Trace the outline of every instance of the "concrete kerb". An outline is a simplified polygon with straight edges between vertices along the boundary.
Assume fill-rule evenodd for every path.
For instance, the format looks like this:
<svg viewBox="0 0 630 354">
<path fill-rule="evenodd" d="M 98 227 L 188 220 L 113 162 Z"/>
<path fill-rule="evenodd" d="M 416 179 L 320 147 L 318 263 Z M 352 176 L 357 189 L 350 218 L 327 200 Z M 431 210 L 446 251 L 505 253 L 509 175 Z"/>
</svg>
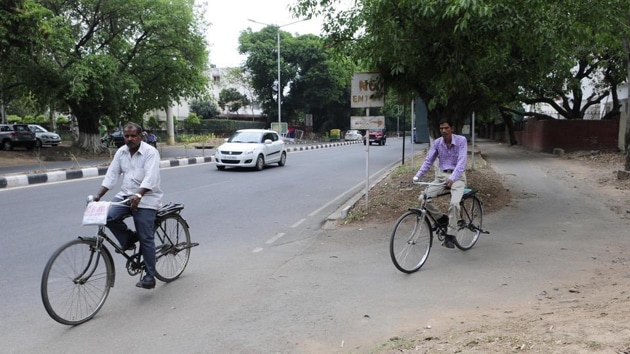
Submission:
<svg viewBox="0 0 630 354">
<path fill-rule="evenodd" d="M 360 199 L 364 198 L 366 193 L 365 188 L 362 188 L 360 192 L 357 193 L 353 196 L 334 212 L 327 217 L 322 228 L 325 229 L 335 229 L 339 220 L 344 220 L 347 216 L 349 211 Z M 401 165 L 401 162 L 396 162 L 386 167 L 384 171 L 375 178 L 370 181 L 368 188 L 370 190 L 384 179 L 390 175 L 393 171 Z M 369 192 L 368 197 L 369 199 Z"/>
<path fill-rule="evenodd" d="M 55 171 L 27 174 L 20 174 L 4 176 L 0 176 L 0 189 L 24 186 L 75 179 L 100 176 L 106 174 L 107 166 L 99 166 L 81 169 L 53 170 Z M 214 156 L 186 158 L 163 160 L 160 163 L 160 168 L 165 168 L 214 162 Z M 295 152 L 319 149 L 345 145 L 354 144 L 358 142 L 337 142 L 333 143 L 323 143 L 314 145 L 300 146 L 291 146 L 286 148 L 287 152 Z"/>
</svg>

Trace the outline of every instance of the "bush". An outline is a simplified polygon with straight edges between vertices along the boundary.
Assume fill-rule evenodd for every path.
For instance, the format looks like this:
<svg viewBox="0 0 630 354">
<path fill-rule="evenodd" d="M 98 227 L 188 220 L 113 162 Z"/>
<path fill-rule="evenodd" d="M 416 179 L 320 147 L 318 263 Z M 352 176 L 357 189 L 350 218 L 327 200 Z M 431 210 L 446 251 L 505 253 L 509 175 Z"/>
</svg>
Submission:
<svg viewBox="0 0 630 354">
<path fill-rule="evenodd" d="M 7 118 L 7 123 L 9 124 L 18 123 L 22 123 L 22 118 L 16 115 L 8 115 Z"/>
</svg>

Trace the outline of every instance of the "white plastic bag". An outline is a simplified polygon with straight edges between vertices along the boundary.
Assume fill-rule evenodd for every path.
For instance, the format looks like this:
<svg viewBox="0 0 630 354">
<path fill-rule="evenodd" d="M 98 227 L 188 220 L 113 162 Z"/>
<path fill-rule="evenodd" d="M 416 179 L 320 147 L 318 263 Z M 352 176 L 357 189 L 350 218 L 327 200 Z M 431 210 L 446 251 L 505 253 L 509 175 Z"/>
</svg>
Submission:
<svg viewBox="0 0 630 354">
<path fill-rule="evenodd" d="M 97 202 L 92 202 L 88 203 L 83 216 L 82 225 L 105 225 L 107 220 L 108 211 L 111 204 L 111 202 L 103 201 L 99 201 Z"/>
</svg>

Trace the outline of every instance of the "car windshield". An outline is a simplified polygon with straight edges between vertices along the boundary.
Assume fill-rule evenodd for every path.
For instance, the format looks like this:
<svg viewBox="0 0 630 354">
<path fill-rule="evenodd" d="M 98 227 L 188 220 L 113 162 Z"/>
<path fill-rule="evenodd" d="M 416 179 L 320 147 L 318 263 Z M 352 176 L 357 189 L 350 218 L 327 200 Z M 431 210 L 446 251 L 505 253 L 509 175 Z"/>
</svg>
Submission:
<svg viewBox="0 0 630 354">
<path fill-rule="evenodd" d="M 237 143 L 260 143 L 262 140 L 262 133 L 260 132 L 236 132 L 235 134 L 231 136 L 228 140 L 228 142 Z"/>
</svg>

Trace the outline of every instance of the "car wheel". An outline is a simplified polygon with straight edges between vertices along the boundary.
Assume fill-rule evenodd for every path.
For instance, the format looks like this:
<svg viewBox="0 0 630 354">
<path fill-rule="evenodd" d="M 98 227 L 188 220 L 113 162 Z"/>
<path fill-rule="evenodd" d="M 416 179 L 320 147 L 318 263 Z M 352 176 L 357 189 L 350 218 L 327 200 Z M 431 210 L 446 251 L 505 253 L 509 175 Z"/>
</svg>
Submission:
<svg viewBox="0 0 630 354">
<path fill-rule="evenodd" d="M 278 163 L 278 165 L 282 167 L 283 166 L 285 166 L 286 162 L 286 152 L 282 152 L 281 158 L 280 159 Z"/>
<path fill-rule="evenodd" d="M 216 167 L 217 169 L 222 171 L 225 170 L 225 166 L 220 165 L 216 165 Z"/>
<path fill-rule="evenodd" d="M 13 149 L 12 142 L 9 140 L 5 140 L 4 142 L 3 140 L 2 146 L 3 150 L 9 151 Z"/>
<path fill-rule="evenodd" d="M 40 139 L 36 139 L 35 147 L 39 149 L 40 148 L 42 147 L 42 143 Z"/>
<path fill-rule="evenodd" d="M 36 144 L 35 141 L 34 143 L 27 145 L 26 146 L 27 150 L 33 150 L 35 148 Z"/>
<path fill-rule="evenodd" d="M 263 170 L 264 166 L 264 158 L 262 155 L 258 155 L 258 157 L 256 161 L 255 168 L 258 172 L 259 171 Z"/>
</svg>

